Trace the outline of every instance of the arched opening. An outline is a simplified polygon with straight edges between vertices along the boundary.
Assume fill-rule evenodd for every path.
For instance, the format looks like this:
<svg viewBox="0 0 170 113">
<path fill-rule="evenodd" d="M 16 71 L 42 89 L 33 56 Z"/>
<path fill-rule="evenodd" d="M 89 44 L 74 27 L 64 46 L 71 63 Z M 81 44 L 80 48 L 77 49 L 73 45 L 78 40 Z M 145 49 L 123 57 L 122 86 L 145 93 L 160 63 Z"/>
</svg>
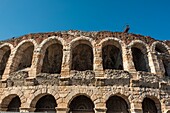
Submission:
<svg viewBox="0 0 170 113">
<path fill-rule="evenodd" d="M 129 113 L 128 110 L 128 105 L 124 99 L 118 96 L 113 96 L 109 98 L 106 103 L 107 111 L 106 113 Z"/>
<path fill-rule="evenodd" d="M 157 113 L 157 108 L 155 103 L 152 99 L 148 98 L 145 98 L 142 103 L 142 105 L 143 113 Z"/>
<path fill-rule="evenodd" d="M 34 47 L 33 45 L 29 47 L 24 50 L 22 54 L 22 57 L 18 66 L 18 69 L 16 70 L 20 70 L 28 67 L 31 67 L 32 59 Z"/>
<path fill-rule="evenodd" d="M 170 76 L 170 61 L 169 56 L 170 56 L 166 47 L 163 45 L 159 43 L 157 43 L 155 47 L 155 50 L 157 54 L 157 59 L 158 57 L 159 61 L 162 61 L 162 64 L 164 69 L 164 75 L 166 76 Z M 161 62 L 159 62 L 160 63 L 161 65 Z"/>
<path fill-rule="evenodd" d="M 166 47 L 160 43 L 157 43 L 155 46 L 155 51 L 161 53 L 167 53 L 168 51 Z"/>
<path fill-rule="evenodd" d="M 53 44 L 48 47 L 47 48 L 45 52 L 45 55 L 43 60 L 43 64 L 41 72 L 44 73 L 45 73 L 56 74 L 54 73 L 60 74 L 61 70 L 62 60 L 63 54 L 63 50 L 62 52 L 63 46 L 60 44 L 55 44 L 57 43 Z"/>
<path fill-rule="evenodd" d="M 17 96 L 13 98 L 10 102 L 8 106 L 7 111 L 19 112 L 20 111 L 19 107 L 20 109 L 21 103 L 20 98 Z"/>
<path fill-rule="evenodd" d="M 122 58 L 122 54 L 121 50 L 117 47 L 113 45 L 107 45 L 103 47 L 102 50 L 103 67 L 103 69 L 115 69 L 122 70 L 123 68 Z"/>
<path fill-rule="evenodd" d="M 7 46 L 3 46 L 5 47 L 0 48 L 0 54 L 1 52 L 0 61 L 0 78 L 1 78 L 3 74 L 6 67 L 7 62 L 9 58 L 11 51 L 10 47 Z"/>
<path fill-rule="evenodd" d="M 15 54 L 15 56 L 13 60 L 13 65 L 12 63 L 13 67 L 12 65 L 13 71 L 16 71 L 31 67 L 33 54 L 34 46 L 32 42 L 27 42 L 23 43 L 20 47 L 19 46 Z"/>
<path fill-rule="evenodd" d="M 37 101 L 35 108 L 36 108 L 35 112 L 45 112 L 56 113 L 56 109 L 54 109 L 58 106 L 57 105 L 55 98 L 51 95 L 46 95 L 42 97 Z"/>
<path fill-rule="evenodd" d="M 72 63 L 71 70 L 85 71 L 86 70 L 93 70 L 93 51 L 91 47 L 89 45 L 85 44 L 80 44 L 78 45 L 74 48 L 72 48 Z"/>
<path fill-rule="evenodd" d="M 89 98 L 85 96 L 81 95 L 76 97 L 71 101 L 71 102 L 69 106 L 70 110 L 69 113 L 94 113 L 94 105 L 90 98 Z"/>
<path fill-rule="evenodd" d="M 142 71 L 149 72 L 149 65 L 147 64 L 149 64 L 148 60 L 147 55 L 143 53 L 140 49 L 136 47 L 133 47 L 131 48 L 132 52 L 133 61 L 136 71 Z"/>
</svg>

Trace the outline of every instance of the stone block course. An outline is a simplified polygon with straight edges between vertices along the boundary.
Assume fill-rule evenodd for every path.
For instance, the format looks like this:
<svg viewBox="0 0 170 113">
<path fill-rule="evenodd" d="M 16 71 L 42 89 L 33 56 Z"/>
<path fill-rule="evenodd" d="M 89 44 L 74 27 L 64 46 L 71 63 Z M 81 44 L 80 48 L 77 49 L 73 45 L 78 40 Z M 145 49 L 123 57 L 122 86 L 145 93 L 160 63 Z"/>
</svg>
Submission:
<svg viewBox="0 0 170 113">
<path fill-rule="evenodd" d="M 117 112 L 130 113 L 141 113 L 145 111 L 150 112 L 155 110 L 159 113 L 168 113 L 170 110 L 170 88 L 170 41 L 159 41 L 147 36 L 129 33 L 103 31 L 97 32 L 87 32 L 70 30 L 70 31 L 57 32 L 41 33 L 29 34 L 18 38 L 1 41 L 0 46 L 0 64 L 2 61 L 5 67 L 0 70 L 2 73 L 0 78 L 2 78 L 0 82 L 0 111 L 7 111 L 19 104 L 20 108 L 15 109 L 19 111 L 26 112 L 48 110 L 53 106 L 54 112 L 60 112 L 65 113 L 78 111 L 83 112 L 86 110 L 90 112 L 103 113 Z M 147 102 L 155 103 L 149 108 L 145 108 L 143 104 L 144 99 Z M 71 107 L 76 99 L 84 100 L 84 106 L 80 106 L 82 102 L 78 102 L 76 106 Z M 54 99 L 53 103 L 49 104 L 52 106 L 47 106 L 45 103 L 53 100 L 45 101 L 49 99 Z M 121 106 L 117 109 L 115 109 L 115 100 Z M 24 58 L 22 54 L 26 56 L 31 56 L 32 59 L 29 63 L 30 58 Z M 32 52 L 26 50 L 30 47 L 34 48 Z M 4 54 L 8 51 L 7 50 L 11 51 L 9 56 Z M 134 47 L 139 52 L 132 51 Z M 19 97 L 19 101 L 15 99 Z M 113 104 L 111 108 L 110 102 Z M 3 59 L 7 60 L 5 63 Z M 90 108 L 94 105 L 93 109 Z"/>
</svg>

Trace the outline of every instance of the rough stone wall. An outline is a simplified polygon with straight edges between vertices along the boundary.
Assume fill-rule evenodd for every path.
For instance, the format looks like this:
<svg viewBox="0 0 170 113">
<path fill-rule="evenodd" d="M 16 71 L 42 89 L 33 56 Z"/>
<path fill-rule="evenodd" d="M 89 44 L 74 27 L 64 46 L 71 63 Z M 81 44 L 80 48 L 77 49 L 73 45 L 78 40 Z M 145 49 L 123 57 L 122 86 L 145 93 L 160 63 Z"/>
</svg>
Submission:
<svg viewBox="0 0 170 113">
<path fill-rule="evenodd" d="M 57 107 L 55 108 L 57 112 L 66 113 L 70 111 L 69 107 L 75 97 L 82 96 L 86 96 L 94 103 L 94 112 L 101 113 L 110 112 L 107 107 L 111 105 L 106 104 L 112 97 L 121 98 L 123 103 L 126 102 L 127 106 L 126 112 L 133 113 L 142 113 L 144 109 L 142 103 L 146 103 L 150 98 L 154 103 L 158 113 L 168 113 L 170 110 L 170 49 L 169 42 L 157 41 L 152 38 L 135 34 L 112 32 L 105 31 L 99 32 L 66 31 L 64 32 L 40 33 L 27 35 L 14 39 L 3 41 L 1 41 L 0 50 L 0 65 L 4 65 L 0 69 L 3 70 L 1 76 L 2 78 L 0 82 L 0 109 L 3 111 L 7 111 L 9 106 L 13 98 L 19 97 L 21 104 L 19 110 L 24 112 L 29 111 L 37 111 L 36 107 L 39 100 L 46 95 L 52 95 L 56 101 Z M 141 53 L 143 57 L 141 61 L 140 60 L 141 65 L 137 65 L 141 68 L 146 65 L 144 69 L 140 71 L 135 67 L 134 58 L 134 54 L 138 54 L 138 52 L 134 53 L 133 48 L 137 48 Z M 10 56 L 6 52 L 10 50 Z M 109 53 L 102 53 L 107 52 Z"/>
</svg>

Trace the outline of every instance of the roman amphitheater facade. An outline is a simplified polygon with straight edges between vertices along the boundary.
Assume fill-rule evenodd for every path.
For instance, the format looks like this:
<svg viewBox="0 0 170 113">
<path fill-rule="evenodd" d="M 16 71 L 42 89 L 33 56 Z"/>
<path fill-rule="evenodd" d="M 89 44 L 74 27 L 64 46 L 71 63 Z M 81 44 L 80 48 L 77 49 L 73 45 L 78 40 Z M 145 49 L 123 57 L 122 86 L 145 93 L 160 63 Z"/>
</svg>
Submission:
<svg viewBox="0 0 170 113">
<path fill-rule="evenodd" d="M 150 37 L 127 33 L 117 32 L 93 32 L 71 31 L 64 32 L 57 32 L 43 33 L 29 34 L 18 38 L 14 38 L 9 40 L 1 41 L 0 46 L 0 73 L 1 77 L 0 86 L 0 111 L 36 112 L 41 112 L 48 111 L 60 113 L 72 113 L 70 112 L 79 113 L 170 113 L 170 41 L 159 41 Z"/>
</svg>

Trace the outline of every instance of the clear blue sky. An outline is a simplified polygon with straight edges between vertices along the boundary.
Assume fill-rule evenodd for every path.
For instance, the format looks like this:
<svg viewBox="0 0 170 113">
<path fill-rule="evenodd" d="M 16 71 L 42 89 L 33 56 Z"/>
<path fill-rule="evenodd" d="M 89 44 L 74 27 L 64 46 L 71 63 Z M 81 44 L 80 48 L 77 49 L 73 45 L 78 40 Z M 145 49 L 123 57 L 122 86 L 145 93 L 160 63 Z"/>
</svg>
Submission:
<svg viewBox="0 0 170 113">
<path fill-rule="evenodd" d="M 115 32 L 116 31 L 123 31 L 126 24 L 129 24 L 131 29 L 130 28 L 130 33 L 141 34 L 145 36 L 150 36 L 157 39 L 162 40 L 170 40 L 170 0 L 0 0 L 0 40 L 21 36 L 29 33 L 46 32 L 56 31 L 71 30 L 96 31 L 106 30 Z"/>
</svg>

